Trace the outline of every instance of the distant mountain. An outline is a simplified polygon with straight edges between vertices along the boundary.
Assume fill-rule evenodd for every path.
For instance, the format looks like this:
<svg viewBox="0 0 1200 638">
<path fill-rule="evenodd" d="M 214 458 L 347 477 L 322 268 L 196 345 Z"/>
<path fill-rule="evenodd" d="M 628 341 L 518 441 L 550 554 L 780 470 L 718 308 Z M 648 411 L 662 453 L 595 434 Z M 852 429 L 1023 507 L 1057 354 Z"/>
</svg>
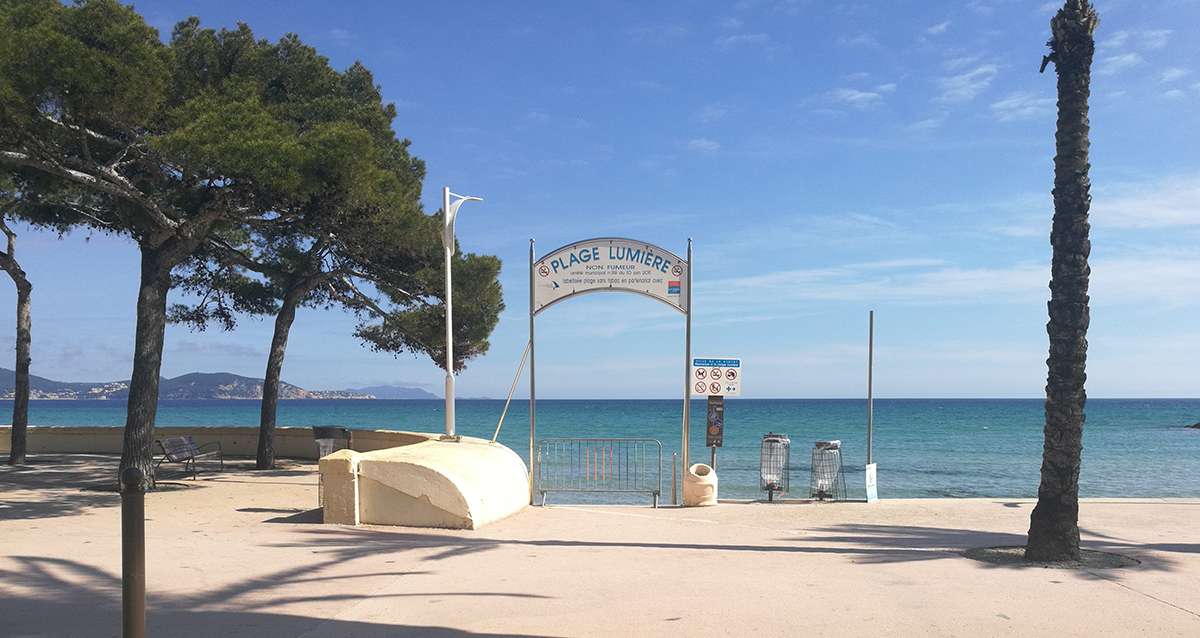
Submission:
<svg viewBox="0 0 1200 638">
<path fill-rule="evenodd" d="M 441 397 L 419 388 L 389 385 L 381 385 L 359 388 L 354 388 L 346 391 L 357 393 L 368 394 L 380 399 L 436 399 Z"/>
<path fill-rule="evenodd" d="M 203 400 L 208 399 L 261 399 L 263 380 L 227 373 L 191 373 L 172 378 L 160 379 L 159 397 L 163 399 Z M 30 375 L 31 399 L 109 399 L 122 400 L 128 397 L 128 381 L 93 382 L 63 382 Z M 350 390 L 315 391 L 280 382 L 280 399 L 372 399 L 376 397 L 369 393 Z M 12 369 L 0 368 L 0 398 L 9 399 L 13 398 L 15 373 Z"/>
</svg>

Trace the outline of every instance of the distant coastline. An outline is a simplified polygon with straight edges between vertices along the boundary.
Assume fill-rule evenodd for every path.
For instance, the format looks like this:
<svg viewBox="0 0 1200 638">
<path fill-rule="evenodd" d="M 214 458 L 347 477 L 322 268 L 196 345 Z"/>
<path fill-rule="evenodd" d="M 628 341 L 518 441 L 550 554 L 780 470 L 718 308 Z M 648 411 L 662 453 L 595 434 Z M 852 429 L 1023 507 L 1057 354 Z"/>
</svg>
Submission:
<svg viewBox="0 0 1200 638">
<path fill-rule="evenodd" d="M 191 373 L 160 380 L 159 400 L 262 400 L 263 380 L 224 372 L 214 373 Z M 63 382 L 30 375 L 30 399 L 58 401 L 89 400 L 124 400 L 128 397 L 129 381 L 83 382 Z M 435 399 L 439 397 L 422 389 L 402 386 L 374 386 L 367 388 L 336 390 L 310 390 L 280 381 L 280 400 L 329 399 L 371 400 L 380 398 L 393 399 Z M 0 399 L 12 400 L 14 396 L 14 371 L 0 367 Z"/>
</svg>

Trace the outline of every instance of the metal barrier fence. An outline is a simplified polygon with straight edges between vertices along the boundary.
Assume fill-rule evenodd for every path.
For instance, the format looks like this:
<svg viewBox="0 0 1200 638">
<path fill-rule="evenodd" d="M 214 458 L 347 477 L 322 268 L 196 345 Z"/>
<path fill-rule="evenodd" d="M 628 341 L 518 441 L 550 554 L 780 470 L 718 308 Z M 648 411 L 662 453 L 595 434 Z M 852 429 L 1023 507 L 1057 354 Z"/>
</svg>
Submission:
<svg viewBox="0 0 1200 638">
<path fill-rule="evenodd" d="M 655 439 L 645 438 L 550 438 L 539 441 L 537 448 L 537 491 L 541 494 L 543 506 L 548 492 L 585 492 L 648 493 L 652 495 L 654 508 L 658 506 L 662 477 L 662 443 Z"/>
</svg>

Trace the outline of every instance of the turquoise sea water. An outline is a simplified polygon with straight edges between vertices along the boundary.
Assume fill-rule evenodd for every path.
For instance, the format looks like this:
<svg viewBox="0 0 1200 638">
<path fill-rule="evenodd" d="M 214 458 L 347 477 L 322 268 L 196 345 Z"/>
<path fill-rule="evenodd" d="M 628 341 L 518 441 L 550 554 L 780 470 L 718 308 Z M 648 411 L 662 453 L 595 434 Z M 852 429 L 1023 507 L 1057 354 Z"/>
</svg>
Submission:
<svg viewBox="0 0 1200 638">
<path fill-rule="evenodd" d="M 880 497 L 1031 497 L 1036 495 L 1044 419 L 1042 400 L 918 400 L 890 399 L 875 401 L 875 452 Z M 1088 401 L 1081 486 L 1082 496 L 1200 497 L 1200 431 L 1181 427 L 1200 421 L 1200 400 L 1147 400 L 1095 399 Z M 822 439 L 842 439 L 847 482 L 852 496 L 862 496 L 862 467 L 865 460 L 865 400 L 727 400 L 725 446 L 718 450 L 718 473 L 722 497 L 756 497 L 758 453 L 761 435 L 769 431 L 787 433 L 792 439 L 792 495 L 802 496 L 807 487 L 811 442 Z M 664 491 L 669 497 L 670 453 L 679 449 L 681 400 L 539 400 L 538 405 L 538 437 L 653 437 L 664 444 Z M 291 426 L 338 425 L 369 429 L 400 429 L 441 432 L 444 406 L 440 400 L 281 400 L 278 424 Z M 161 401 L 158 414 L 159 425 L 216 426 L 257 426 L 259 407 L 258 401 Z M 32 425 L 123 425 L 125 403 L 113 401 L 32 401 Z M 456 404 L 459 433 L 490 439 L 504 402 L 498 400 L 461 400 Z M 514 399 L 499 439 L 524 457 L 528 454 L 528 402 Z M 708 462 L 709 450 L 703 447 L 704 401 L 692 401 L 692 462 Z M 0 401 L 0 414 L 8 421 L 12 401 Z"/>
</svg>

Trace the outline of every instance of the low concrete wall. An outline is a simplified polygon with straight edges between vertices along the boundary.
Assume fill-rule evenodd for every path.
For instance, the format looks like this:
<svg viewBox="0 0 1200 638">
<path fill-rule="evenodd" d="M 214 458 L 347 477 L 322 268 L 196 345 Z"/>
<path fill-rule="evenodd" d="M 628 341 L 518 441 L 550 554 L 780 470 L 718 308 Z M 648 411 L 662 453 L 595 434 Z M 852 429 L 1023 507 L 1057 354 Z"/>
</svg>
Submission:
<svg viewBox="0 0 1200 638">
<path fill-rule="evenodd" d="M 528 477 L 524 461 L 509 448 L 486 440 L 464 437 L 459 441 L 441 441 L 436 434 L 413 434 L 426 439 L 409 445 L 370 452 L 339 451 L 321 459 L 320 469 L 324 486 L 324 519 L 325 523 L 397 525 L 420 527 L 475 529 L 520 511 L 528 504 Z"/>
<path fill-rule="evenodd" d="M 28 450 L 29 454 L 46 453 L 122 453 L 123 427 L 49 426 L 31 426 L 28 431 Z M 257 448 L 258 427 L 238 427 L 159 427 L 155 429 L 155 438 L 190 435 L 199 443 L 220 442 L 224 454 L 232 456 L 255 456 Z M 310 427 L 277 427 L 274 439 L 275 454 L 280 457 L 316 460 L 318 452 Z M 358 451 L 370 451 L 408 445 L 426 440 L 424 436 L 407 432 L 387 430 L 351 430 L 351 448 Z M 0 426 L 0 453 L 8 454 L 11 440 L 10 426 Z"/>
</svg>

